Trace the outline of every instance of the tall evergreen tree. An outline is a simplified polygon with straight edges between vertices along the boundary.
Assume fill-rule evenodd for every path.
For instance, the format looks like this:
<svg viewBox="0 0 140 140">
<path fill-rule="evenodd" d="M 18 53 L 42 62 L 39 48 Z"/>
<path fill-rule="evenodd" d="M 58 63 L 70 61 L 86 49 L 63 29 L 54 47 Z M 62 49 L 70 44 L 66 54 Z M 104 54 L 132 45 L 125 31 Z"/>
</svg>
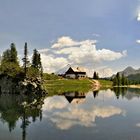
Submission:
<svg viewBox="0 0 140 140">
<path fill-rule="evenodd" d="M 7 51 L 3 52 L 1 63 L 10 62 L 11 62 L 17 65 L 18 67 L 19 65 L 17 53 L 16 47 L 14 43 L 11 43 L 11 48 L 6 50 Z"/>
<path fill-rule="evenodd" d="M 123 86 L 126 85 L 126 79 L 124 75 L 125 74 L 122 74 L 121 83 Z"/>
<path fill-rule="evenodd" d="M 128 85 L 129 84 L 128 80 L 124 75 L 123 73 L 121 77 L 119 73 L 117 73 L 113 80 L 113 85 L 115 86 L 119 86 L 123 85 L 121 86 Z"/>
<path fill-rule="evenodd" d="M 1 63 L 2 64 L 8 62 L 10 62 L 11 57 L 11 53 L 10 49 L 7 49 L 7 50 L 3 52 Z"/>
<path fill-rule="evenodd" d="M 119 87 L 121 84 L 121 80 L 120 75 L 121 74 L 117 73 L 116 77 L 118 81 L 117 84 Z"/>
<path fill-rule="evenodd" d="M 99 75 L 100 74 L 96 73 L 96 79 L 99 79 Z"/>
<path fill-rule="evenodd" d="M 10 61 L 18 65 L 19 65 L 17 53 L 16 47 L 14 43 L 11 43 L 11 47 L 10 54 L 11 52 L 10 56 L 11 54 L 10 58 L 11 56 L 10 60 L 11 59 Z"/>
<path fill-rule="evenodd" d="M 29 63 L 28 56 L 28 52 L 27 43 L 25 43 L 24 50 L 24 56 L 22 60 L 23 60 L 23 64 L 25 76 L 26 76 L 27 72 L 27 66 L 28 68 L 30 61 Z"/>
<path fill-rule="evenodd" d="M 35 49 L 33 52 L 32 63 L 32 67 L 37 68 L 35 69 L 39 69 L 39 64 L 40 66 L 39 61 L 39 54 L 37 50 Z"/>
<path fill-rule="evenodd" d="M 18 56 L 16 48 L 14 43 L 11 43 L 11 45 L 10 49 L 8 49 L 4 52 L 3 53 L 1 63 L 0 69 L 1 73 L 4 73 L 10 76 L 16 76 L 20 71 L 19 63 L 18 60 Z"/>
<path fill-rule="evenodd" d="M 41 77 L 43 76 L 43 67 L 41 61 L 41 56 L 42 55 L 38 54 L 38 58 L 39 66 Z"/>
<path fill-rule="evenodd" d="M 118 84 L 118 80 L 116 76 L 115 76 L 113 80 L 113 86 L 117 86 Z"/>
<path fill-rule="evenodd" d="M 97 72 L 95 71 L 93 74 L 93 79 L 99 79 L 99 76 Z"/>
<path fill-rule="evenodd" d="M 41 61 L 41 57 L 38 51 L 35 49 L 33 53 L 32 62 L 32 67 L 38 70 L 39 73 L 42 77 L 43 73 L 43 69 Z"/>
</svg>

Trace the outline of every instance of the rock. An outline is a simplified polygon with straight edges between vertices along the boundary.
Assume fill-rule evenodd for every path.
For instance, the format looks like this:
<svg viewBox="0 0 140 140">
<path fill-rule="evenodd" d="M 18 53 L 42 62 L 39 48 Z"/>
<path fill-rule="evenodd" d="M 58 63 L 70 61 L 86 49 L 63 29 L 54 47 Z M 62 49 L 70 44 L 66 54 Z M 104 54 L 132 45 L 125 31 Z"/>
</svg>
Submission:
<svg viewBox="0 0 140 140">
<path fill-rule="evenodd" d="M 3 93 L 11 93 L 26 94 L 31 94 L 29 93 L 38 94 L 44 94 L 45 90 L 44 92 L 43 89 L 41 87 L 41 79 L 38 78 L 38 79 L 33 80 L 25 79 L 22 81 L 16 80 L 13 78 L 9 76 L 3 76 L 1 77 L 0 78 L 0 92 Z"/>
</svg>

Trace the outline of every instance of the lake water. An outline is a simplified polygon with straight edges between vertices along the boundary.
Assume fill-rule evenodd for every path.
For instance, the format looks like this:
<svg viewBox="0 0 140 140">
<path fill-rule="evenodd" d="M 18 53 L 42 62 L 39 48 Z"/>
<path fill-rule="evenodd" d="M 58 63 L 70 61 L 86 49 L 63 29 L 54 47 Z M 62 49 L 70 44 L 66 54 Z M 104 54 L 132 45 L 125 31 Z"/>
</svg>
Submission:
<svg viewBox="0 0 140 140">
<path fill-rule="evenodd" d="M 94 140 L 140 140 L 140 89 L 117 89 L 113 90 L 107 89 L 109 90 L 102 90 L 98 92 L 94 92 L 90 91 L 87 93 L 78 92 L 64 93 L 61 95 L 53 95 L 55 96 L 48 95 L 47 97 L 39 98 L 35 100 L 31 97 L 21 97 L 18 95 L 6 95 L 4 94 L 0 95 L 0 140 Z"/>
</svg>

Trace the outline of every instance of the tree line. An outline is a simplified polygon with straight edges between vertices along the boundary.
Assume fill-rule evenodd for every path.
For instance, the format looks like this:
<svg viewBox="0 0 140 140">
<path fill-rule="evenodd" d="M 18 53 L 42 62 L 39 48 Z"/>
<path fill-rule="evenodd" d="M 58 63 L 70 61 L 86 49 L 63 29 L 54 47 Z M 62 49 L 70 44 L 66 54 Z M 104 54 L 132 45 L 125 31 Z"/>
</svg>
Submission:
<svg viewBox="0 0 140 140">
<path fill-rule="evenodd" d="M 17 46 L 13 43 L 11 43 L 10 48 L 3 52 L 2 57 L 1 55 L 0 71 L 0 75 L 6 75 L 14 77 L 32 78 L 42 77 L 43 73 L 43 68 L 42 66 L 40 53 L 35 49 L 34 49 L 31 62 L 29 60 L 28 54 L 28 50 L 27 43 L 25 43 L 24 48 L 24 57 L 22 59 L 23 65 L 21 66 L 19 62 L 18 53 L 16 47 Z"/>
<path fill-rule="evenodd" d="M 99 75 L 95 70 L 93 74 L 93 79 L 99 80 L 97 79 L 99 79 Z"/>
<path fill-rule="evenodd" d="M 113 80 L 113 86 L 122 86 L 129 85 L 129 81 L 128 80 L 124 75 L 125 74 L 120 75 L 118 72 L 113 79 L 112 82 Z"/>
</svg>

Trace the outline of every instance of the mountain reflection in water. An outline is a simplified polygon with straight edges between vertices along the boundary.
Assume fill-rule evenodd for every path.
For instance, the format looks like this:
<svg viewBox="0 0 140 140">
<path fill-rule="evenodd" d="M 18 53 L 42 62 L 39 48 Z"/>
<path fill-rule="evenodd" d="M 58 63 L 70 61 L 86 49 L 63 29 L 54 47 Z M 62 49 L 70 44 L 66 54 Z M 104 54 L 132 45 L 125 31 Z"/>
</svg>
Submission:
<svg viewBox="0 0 140 140">
<path fill-rule="evenodd" d="M 56 95 L 44 97 L 23 96 L 15 94 L 0 94 L 0 132 L 4 132 L 0 135 L 0 139 L 21 139 L 25 140 L 26 139 L 45 139 L 47 138 L 51 140 L 56 139 L 63 139 L 63 137 L 66 133 L 68 136 L 68 140 L 78 137 L 77 139 L 92 139 L 94 136 L 94 139 L 110 139 L 111 135 L 115 139 L 127 140 L 133 138 L 138 139 L 139 137 L 140 117 L 140 112 L 137 108 L 139 103 L 140 91 L 139 89 L 116 88 L 112 89 L 98 91 L 89 91 L 88 93 L 80 92 L 65 92 L 60 95 Z M 5 126 L 8 126 L 9 132 L 7 131 Z M 110 128 L 113 132 L 109 133 Z M 134 132 L 132 134 L 128 133 L 132 131 Z"/>
</svg>

